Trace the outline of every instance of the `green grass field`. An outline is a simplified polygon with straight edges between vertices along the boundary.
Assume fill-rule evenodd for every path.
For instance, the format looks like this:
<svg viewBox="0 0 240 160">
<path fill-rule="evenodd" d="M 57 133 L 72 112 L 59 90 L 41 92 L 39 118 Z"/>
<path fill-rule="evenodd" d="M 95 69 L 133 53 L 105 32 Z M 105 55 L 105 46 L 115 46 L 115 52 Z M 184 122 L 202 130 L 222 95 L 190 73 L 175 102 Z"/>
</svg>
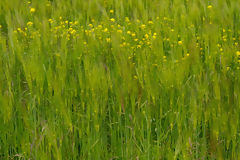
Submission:
<svg viewBox="0 0 240 160">
<path fill-rule="evenodd" d="M 226 160 L 240 160 L 240 0 L 48 0 L 0 0 L 0 160 L 27 160 L 169 160 Z"/>
</svg>

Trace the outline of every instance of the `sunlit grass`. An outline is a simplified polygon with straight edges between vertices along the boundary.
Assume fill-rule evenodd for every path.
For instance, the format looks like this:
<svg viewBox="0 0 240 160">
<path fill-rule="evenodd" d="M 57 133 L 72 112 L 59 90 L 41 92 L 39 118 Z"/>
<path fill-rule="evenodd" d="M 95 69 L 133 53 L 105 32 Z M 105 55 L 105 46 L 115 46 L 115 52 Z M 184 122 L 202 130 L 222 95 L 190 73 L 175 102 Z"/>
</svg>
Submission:
<svg viewBox="0 0 240 160">
<path fill-rule="evenodd" d="M 0 0 L 0 138 L 0 159 L 134 159 L 239 159 L 240 125 L 240 22 L 240 4 L 238 0 L 200 0 L 108 0 L 59 0 L 55 1 L 39 0 L 28 1 L 10 0 Z"/>
</svg>

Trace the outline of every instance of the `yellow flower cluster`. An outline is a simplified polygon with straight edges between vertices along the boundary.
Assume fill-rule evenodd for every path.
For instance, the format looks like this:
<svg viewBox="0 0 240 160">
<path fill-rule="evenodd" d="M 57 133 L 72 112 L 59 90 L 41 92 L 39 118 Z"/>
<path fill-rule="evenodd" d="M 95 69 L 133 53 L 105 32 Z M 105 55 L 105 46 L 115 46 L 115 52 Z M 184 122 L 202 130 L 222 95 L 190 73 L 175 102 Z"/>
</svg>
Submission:
<svg viewBox="0 0 240 160">
<path fill-rule="evenodd" d="M 49 25 L 49 35 L 56 39 L 66 40 L 72 43 L 77 40 L 78 41 L 83 41 L 80 43 L 87 47 L 88 47 L 89 41 L 92 42 L 97 40 L 97 43 L 104 44 L 110 44 L 119 45 L 119 48 L 123 49 L 127 49 L 130 53 L 145 49 L 152 49 L 155 44 L 159 45 L 160 42 L 164 47 L 170 50 L 175 48 L 179 50 L 183 50 L 184 54 L 173 60 L 174 63 L 178 63 L 182 60 L 186 60 L 190 55 L 186 49 L 187 41 L 186 42 L 183 35 L 178 35 L 179 31 L 174 29 L 173 25 L 170 25 L 173 23 L 171 18 L 166 17 L 158 18 L 150 20 L 143 22 L 138 19 L 132 20 L 128 17 L 124 17 L 124 20 L 119 20 L 114 17 L 114 10 L 109 10 L 110 18 L 97 22 L 92 18 L 89 23 L 85 25 L 80 25 L 78 21 L 70 21 L 60 16 L 59 18 L 49 18 L 47 21 Z M 26 24 L 26 27 L 17 28 L 14 32 L 19 34 L 19 36 L 23 36 L 32 39 L 41 37 L 38 27 L 36 27 L 41 25 L 36 23 L 29 20 Z M 223 56 L 225 51 L 224 44 L 229 42 L 231 40 L 236 47 L 238 47 L 238 39 L 233 36 L 232 40 L 230 34 L 232 30 L 223 28 L 220 30 L 221 34 L 219 38 L 219 44 L 217 44 L 218 50 Z M 206 52 L 205 48 L 202 44 L 202 37 L 197 34 L 195 38 L 194 36 L 196 50 L 202 55 Z M 167 61 L 168 57 L 163 55 L 163 62 Z M 36 11 L 35 8 L 31 8 L 29 12 L 33 13 Z M 240 51 L 237 51 L 236 54 L 240 60 Z M 159 29 L 154 26 L 160 24 L 161 28 Z M 190 24 L 189 29 L 195 26 Z M 210 4 L 207 8 L 211 9 L 212 7 Z M 19 41 L 21 41 L 22 37 L 19 37 Z M 207 57 L 210 59 L 210 56 Z"/>
</svg>

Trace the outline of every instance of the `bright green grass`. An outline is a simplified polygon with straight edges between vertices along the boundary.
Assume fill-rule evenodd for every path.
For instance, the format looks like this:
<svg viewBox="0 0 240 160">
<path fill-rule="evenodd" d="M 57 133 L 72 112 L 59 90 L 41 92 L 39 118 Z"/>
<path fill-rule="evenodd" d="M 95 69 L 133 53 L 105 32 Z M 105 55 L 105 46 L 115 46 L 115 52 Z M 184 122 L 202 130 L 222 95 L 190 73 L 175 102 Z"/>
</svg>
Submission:
<svg viewBox="0 0 240 160">
<path fill-rule="evenodd" d="M 78 160 L 83 159 L 94 160 L 101 159 L 105 160 L 116 159 L 122 160 L 155 159 L 240 159 L 240 46 L 240 0 L 234 0 L 84 0 L 34 0 L 30 2 L 19 0 L 0 0 L 0 137 L 0 159 L 26 159 L 47 160 L 51 159 Z"/>
</svg>

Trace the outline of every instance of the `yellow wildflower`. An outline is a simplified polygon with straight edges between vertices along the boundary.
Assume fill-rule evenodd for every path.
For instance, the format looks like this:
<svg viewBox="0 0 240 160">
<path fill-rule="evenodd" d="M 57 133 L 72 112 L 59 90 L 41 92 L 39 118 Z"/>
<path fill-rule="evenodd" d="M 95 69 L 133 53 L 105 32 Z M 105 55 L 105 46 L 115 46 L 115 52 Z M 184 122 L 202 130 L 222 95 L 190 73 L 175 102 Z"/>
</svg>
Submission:
<svg viewBox="0 0 240 160">
<path fill-rule="evenodd" d="M 178 41 L 178 44 L 181 45 L 182 45 L 183 42 L 182 41 Z"/>
<path fill-rule="evenodd" d="M 112 14 L 114 13 L 114 10 L 112 10 L 108 11 Z"/>
<path fill-rule="evenodd" d="M 129 22 L 130 21 L 128 17 L 125 17 L 125 22 Z"/>
<path fill-rule="evenodd" d="M 149 38 L 148 34 L 145 34 L 145 38 L 148 39 Z"/>
<path fill-rule="evenodd" d="M 110 19 L 111 22 L 115 22 L 115 19 L 113 18 Z"/>
<path fill-rule="evenodd" d="M 94 26 L 91 24 L 87 25 L 92 28 Z"/>
<path fill-rule="evenodd" d="M 122 33 L 122 30 L 117 30 L 118 33 Z"/>
<path fill-rule="evenodd" d="M 30 20 L 28 23 L 27 21 L 27 26 L 32 26 L 33 24 Z"/>
<path fill-rule="evenodd" d="M 35 8 L 30 8 L 30 13 L 34 13 L 36 11 Z"/>
<path fill-rule="evenodd" d="M 106 38 L 106 40 L 108 43 L 112 40 L 110 38 Z"/>
<path fill-rule="evenodd" d="M 107 31 L 108 33 L 108 28 L 106 28 L 102 31 L 106 33 Z"/>
<path fill-rule="evenodd" d="M 237 51 L 236 54 L 238 56 L 240 56 L 240 51 Z"/>
<path fill-rule="evenodd" d="M 101 29 L 102 27 L 102 25 L 98 25 L 98 28 Z"/>
<path fill-rule="evenodd" d="M 142 29 L 145 29 L 146 27 L 145 23 L 144 25 L 143 23 L 141 26 Z"/>
<path fill-rule="evenodd" d="M 72 29 L 70 33 L 73 34 L 77 33 L 76 32 L 76 30 Z"/>
<path fill-rule="evenodd" d="M 153 24 L 153 21 L 148 21 L 148 24 Z"/>
<path fill-rule="evenodd" d="M 49 23 L 53 23 L 53 20 L 51 19 L 48 20 Z"/>
<path fill-rule="evenodd" d="M 211 9 L 212 7 L 212 5 L 208 5 L 208 7 L 206 8 Z"/>
</svg>

